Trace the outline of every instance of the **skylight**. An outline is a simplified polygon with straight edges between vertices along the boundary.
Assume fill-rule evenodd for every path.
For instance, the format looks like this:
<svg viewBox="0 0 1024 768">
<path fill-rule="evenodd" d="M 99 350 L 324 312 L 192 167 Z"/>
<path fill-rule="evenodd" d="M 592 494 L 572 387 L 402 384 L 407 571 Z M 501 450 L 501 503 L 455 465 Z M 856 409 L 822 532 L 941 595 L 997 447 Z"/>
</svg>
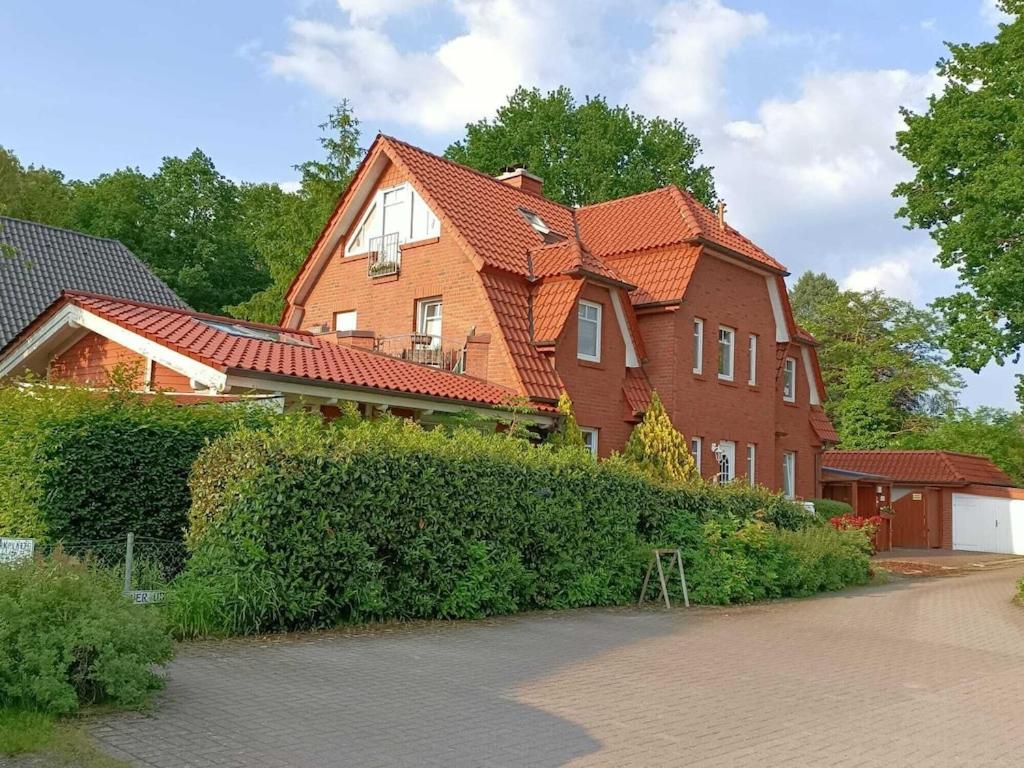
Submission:
<svg viewBox="0 0 1024 768">
<path fill-rule="evenodd" d="M 543 236 L 550 234 L 551 230 L 539 215 L 525 208 L 519 208 L 518 211 L 534 230 Z"/>
<path fill-rule="evenodd" d="M 201 320 L 205 325 L 230 335 L 266 341 L 291 344 L 298 346 L 313 347 L 311 345 L 293 338 L 283 337 L 279 332 L 266 329 L 250 327 L 239 324 L 208 320 Z"/>
</svg>

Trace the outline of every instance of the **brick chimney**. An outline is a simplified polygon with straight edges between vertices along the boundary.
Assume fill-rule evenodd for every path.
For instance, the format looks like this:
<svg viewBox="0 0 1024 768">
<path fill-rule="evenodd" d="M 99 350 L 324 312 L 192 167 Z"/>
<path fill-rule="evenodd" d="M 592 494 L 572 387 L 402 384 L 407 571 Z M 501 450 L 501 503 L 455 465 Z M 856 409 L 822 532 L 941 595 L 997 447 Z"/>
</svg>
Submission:
<svg viewBox="0 0 1024 768">
<path fill-rule="evenodd" d="M 335 338 L 336 342 L 340 345 L 369 350 L 373 350 L 375 345 L 375 332 L 367 330 L 347 330 L 336 332 Z"/>
<path fill-rule="evenodd" d="M 465 373 L 476 378 L 487 379 L 488 369 L 488 352 L 491 339 L 490 333 L 467 336 L 465 352 Z"/>
<path fill-rule="evenodd" d="M 539 177 L 529 173 L 523 165 L 507 166 L 503 173 L 496 177 L 499 181 L 533 195 L 543 197 L 543 180 Z"/>
</svg>

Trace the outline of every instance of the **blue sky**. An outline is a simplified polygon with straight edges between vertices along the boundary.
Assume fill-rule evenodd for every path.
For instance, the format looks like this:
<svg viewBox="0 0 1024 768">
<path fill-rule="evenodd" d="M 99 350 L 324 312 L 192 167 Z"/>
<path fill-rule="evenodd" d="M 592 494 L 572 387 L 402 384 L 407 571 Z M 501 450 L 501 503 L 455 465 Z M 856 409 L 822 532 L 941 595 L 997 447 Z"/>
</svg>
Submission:
<svg viewBox="0 0 1024 768">
<path fill-rule="evenodd" d="M 599 93 L 644 112 L 682 118 L 704 142 L 704 160 L 715 166 L 719 193 L 729 202 L 729 219 L 798 274 L 808 268 L 827 271 L 850 288 L 880 287 L 921 304 L 952 288 L 956 277 L 935 267 L 928 236 L 901 228 L 889 190 L 909 169 L 890 149 L 901 104 L 919 107 L 939 85 L 933 71 L 945 40 L 976 41 L 993 36 L 998 18 L 992 0 L 859 0 L 776 1 L 732 0 L 559 0 L 281 0 L 277 2 L 110 0 L 96 3 L 41 1 L 8 4 L 4 11 L 5 45 L 0 48 L 0 142 L 27 163 L 45 164 L 80 179 L 128 165 L 152 171 L 163 157 L 202 148 L 232 179 L 292 182 L 294 164 L 318 156 L 317 127 L 337 100 L 348 96 L 362 121 L 366 144 L 378 128 L 438 152 L 459 135 L 464 122 L 491 114 L 514 84 L 571 86 L 578 95 Z M 1014 406 L 1013 375 L 1022 369 L 1009 366 L 968 375 L 964 404 Z"/>
</svg>

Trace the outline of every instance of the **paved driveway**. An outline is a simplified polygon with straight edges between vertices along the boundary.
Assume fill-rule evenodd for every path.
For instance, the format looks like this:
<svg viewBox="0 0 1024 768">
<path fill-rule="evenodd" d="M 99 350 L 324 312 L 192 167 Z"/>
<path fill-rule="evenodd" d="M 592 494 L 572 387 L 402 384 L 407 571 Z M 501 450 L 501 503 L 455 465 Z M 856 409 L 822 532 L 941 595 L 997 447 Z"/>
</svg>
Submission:
<svg viewBox="0 0 1024 768">
<path fill-rule="evenodd" d="M 170 670 L 168 688 L 152 715 L 126 715 L 100 721 L 93 735 L 112 754 L 142 766 L 548 766 L 563 765 L 1020 766 L 1024 761 L 1024 610 L 1009 603 L 1015 580 L 1024 575 L 1022 565 L 992 571 L 945 579 L 913 579 L 812 599 L 741 608 L 674 611 L 597 610 L 375 632 L 358 636 L 324 635 L 262 641 L 210 643 L 184 647 Z"/>
</svg>

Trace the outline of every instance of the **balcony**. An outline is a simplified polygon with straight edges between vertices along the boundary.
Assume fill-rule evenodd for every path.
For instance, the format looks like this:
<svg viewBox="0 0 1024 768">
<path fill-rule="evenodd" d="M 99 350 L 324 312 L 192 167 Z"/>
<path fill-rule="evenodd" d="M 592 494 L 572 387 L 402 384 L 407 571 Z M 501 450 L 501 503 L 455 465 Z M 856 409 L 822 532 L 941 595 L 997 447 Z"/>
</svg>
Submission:
<svg viewBox="0 0 1024 768">
<path fill-rule="evenodd" d="M 368 275 L 372 278 L 390 275 L 397 275 L 400 269 L 401 251 L 398 231 L 369 239 Z"/>
<path fill-rule="evenodd" d="M 377 337 L 374 342 L 374 350 L 385 355 L 455 373 L 464 373 L 466 369 L 466 340 L 453 340 L 427 334 L 415 333 L 384 337 Z"/>
</svg>

